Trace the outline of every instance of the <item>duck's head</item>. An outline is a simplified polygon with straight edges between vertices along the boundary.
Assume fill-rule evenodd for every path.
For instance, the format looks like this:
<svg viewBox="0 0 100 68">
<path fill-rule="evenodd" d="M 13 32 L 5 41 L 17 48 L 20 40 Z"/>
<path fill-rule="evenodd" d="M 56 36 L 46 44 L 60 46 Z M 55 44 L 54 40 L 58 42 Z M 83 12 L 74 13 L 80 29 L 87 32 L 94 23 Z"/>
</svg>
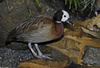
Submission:
<svg viewBox="0 0 100 68">
<path fill-rule="evenodd" d="M 53 19 L 56 23 L 60 23 L 65 22 L 73 26 L 76 26 L 70 21 L 68 12 L 64 10 L 60 10 L 58 11 L 54 14 Z"/>
</svg>

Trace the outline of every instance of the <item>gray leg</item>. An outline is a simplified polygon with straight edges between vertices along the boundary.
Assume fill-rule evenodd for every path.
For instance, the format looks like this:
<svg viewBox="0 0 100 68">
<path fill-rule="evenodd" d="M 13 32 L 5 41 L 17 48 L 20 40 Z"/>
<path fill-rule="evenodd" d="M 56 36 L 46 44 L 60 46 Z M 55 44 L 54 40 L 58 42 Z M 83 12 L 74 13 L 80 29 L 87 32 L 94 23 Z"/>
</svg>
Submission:
<svg viewBox="0 0 100 68">
<path fill-rule="evenodd" d="M 34 44 L 36 49 L 38 53 L 38 56 L 37 54 L 33 49 L 31 43 L 28 43 L 28 46 L 34 56 L 43 60 L 47 59 L 52 60 L 54 60 L 48 56 L 51 56 L 49 55 L 43 55 L 39 48 L 38 49 L 38 44 Z"/>
<path fill-rule="evenodd" d="M 47 59 L 52 60 L 54 60 L 48 56 L 52 56 L 48 54 L 49 55 L 43 55 L 38 46 L 38 44 L 34 44 L 36 49 L 38 53 L 38 58 L 42 59 L 43 60 Z"/>
<path fill-rule="evenodd" d="M 38 44 L 34 44 L 36 49 L 37 49 L 39 56 L 43 55 L 38 46 Z"/>
<path fill-rule="evenodd" d="M 96 10 L 95 13 L 96 17 L 98 14 L 98 12 Z"/>
<path fill-rule="evenodd" d="M 34 50 L 33 49 L 31 43 L 28 43 L 28 46 L 32 53 L 35 57 L 38 57 Z"/>
</svg>

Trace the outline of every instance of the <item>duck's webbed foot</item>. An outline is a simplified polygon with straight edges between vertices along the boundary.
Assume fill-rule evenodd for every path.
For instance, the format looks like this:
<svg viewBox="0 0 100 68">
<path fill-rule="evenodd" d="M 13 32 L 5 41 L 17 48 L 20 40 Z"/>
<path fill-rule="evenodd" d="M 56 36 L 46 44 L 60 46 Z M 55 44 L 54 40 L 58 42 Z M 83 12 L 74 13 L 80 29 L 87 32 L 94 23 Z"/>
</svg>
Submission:
<svg viewBox="0 0 100 68">
<path fill-rule="evenodd" d="M 47 60 L 54 60 L 51 58 L 52 56 L 45 54 L 43 55 L 38 55 L 38 59 L 39 58 L 44 61 Z"/>
<path fill-rule="evenodd" d="M 45 54 L 43 55 L 38 46 L 38 44 L 34 44 L 36 49 L 38 53 L 38 56 L 37 54 L 33 49 L 31 43 L 28 43 L 28 46 L 34 56 L 40 59 L 45 61 L 46 60 L 53 60 L 51 57 L 53 56 L 49 54 Z"/>
</svg>

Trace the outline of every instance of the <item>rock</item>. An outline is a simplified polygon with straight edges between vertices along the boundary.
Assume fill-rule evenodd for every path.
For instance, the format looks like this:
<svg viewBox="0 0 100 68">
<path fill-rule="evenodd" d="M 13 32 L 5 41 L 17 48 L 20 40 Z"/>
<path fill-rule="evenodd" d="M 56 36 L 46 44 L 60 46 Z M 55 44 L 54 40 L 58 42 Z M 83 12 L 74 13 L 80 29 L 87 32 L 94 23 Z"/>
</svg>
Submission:
<svg viewBox="0 0 100 68">
<path fill-rule="evenodd" d="M 84 66 L 77 64 L 76 64 L 73 62 L 66 67 L 64 68 L 100 68 L 99 66 Z"/>
<path fill-rule="evenodd" d="M 77 46 L 77 42 L 73 41 L 75 40 L 64 38 L 62 38 L 62 39 L 56 42 L 48 44 L 46 45 L 48 46 L 59 51 L 69 57 L 73 62 L 78 63 L 78 59 L 77 56 L 79 55 L 80 51 L 80 50 Z M 59 55 L 59 57 L 61 57 L 63 56 Z M 55 54 L 57 54 L 56 52 Z M 55 51 L 54 50 L 54 52 L 55 52 Z M 59 54 L 59 53 L 58 52 L 58 54 Z M 63 58 L 64 58 L 65 57 L 63 57 Z M 61 59 L 62 58 L 60 58 L 60 59 Z"/>
<path fill-rule="evenodd" d="M 10 31 L 17 26 L 24 20 L 29 17 L 29 12 L 28 14 L 27 7 L 25 5 L 25 1 L 23 0 L 20 2 L 11 0 L 9 1 L 5 0 L 7 1 L 2 1 L 4 2 L 0 3 L 0 6 L 3 6 L 1 7 L 0 8 L 0 22 L 1 20 L 0 26 L 0 30 L 1 28 L 0 33 L 0 38 L 1 36 L 0 41 L 1 45 L 0 46 L 5 46 L 5 44 L 4 44 L 7 37 Z"/>
<path fill-rule="evenodd" d="M 85 46 L 89 45 L 94 47 L 98 47 L 96 48 L 100 47 L 100 41 L 99 43 L 100 39 L 87 37 L 87 35 L 79 28 L 81 28 L 81 24 L 83 24 L 78 22 L 76 26 L 72 28 L 71 27 L 69 28 L 67 27 L 64 33 L 64 38 L 62 38 L 62 39 L 58 41 L 47 45 L 48 46 L 53 48 L 61 52 L 67 56 L 74 62 L 77 64 L 84 64 L 89 65 L 85 63 L 84 62 L 82 59 L 82 58 L 84 54 L 84 50 Z M 85 26 L 85 23 L 84 24 Z"/>
<path fill-rule="evenodd" d="M 79 25 L 83 22 L 81 21 L 75 21 L 77 22 L 72 22 L 76 25 L 74 27 L 70 25 L 65 25 L 66 32 L 65 30 L 64 35 L 64 36 L 68 35 L 78 37 L 82 37 L 83 33 L 82 28 L 81 30 L 81 25 Z"/>
<path fill-rule="evenodd" d="M 82 23 L 82 27 L 81 27 L 84 32 L 93 36 L 97 38 L 100 38 L 100 15 L 98 15 L 98 16 L 91 19 L 89 19 L 85 21 Z"/>
<path fill-rule="evenodd" d="M 25 60 L 28 60 L 34 58 L 30 51 L 28 49 L 26 50 L 14 50 L 6 48 L 0 48 L 0 67 L 7 67 L 12 68 L 16 68 L 19 63 Z"/>
<path fill-rule="evenodd" d="M 0 0 L 0 4 L 2 1 L 4 0 Z"/>
<path fill-rule="evenodd" d="M 34 63 L 32 63 L 28 62 L 30 63 L 24 62 L 25 63 L 21 63 L 17 68 L 51 68 L 46 65 L 41 65 Z"/>
<path fill-rule="evenodd" d="M 96 17 L 92 18 L 90 23 L 88 23 L 87 27 L 89 30 L 96 31 L 100 31 L 100 15 L 99 15 Z"/>
<path fill-rule="evenodd" d="M 77 42 L 73 41 L 75 40 L 70 39 L 66 39 L 66 45 L 65 45 L 67 50 L 73 50 L 80 51 L 80 50 L 76 45 Z"/>
<path fill-rule="evenodd" d="M 22 50 L 28 49 L 28 48 L 27 44 L 19 42 L 17 43 L 18 42 L 13 42 L 5 47 L 12 49 L 18 49 L 16 50 L 20 49 L 24 49 Z"/>
<path fill-rule="evenodd" d="M 34 68 L 63 68 L 70 64 L 71 62 L 70 58 L 65 55 L 57 50 L 53 49 L 49 47 L 48 46 L 48 49 L 46 45 L 46 50 L 42 50 L 44 54 L 44 51 L 46 55 L 46 52 L 52 52 L 49 54 L 51 54 L 53 59 L 54 59 L 54 61 L 48 60 L 44 61 L 36 58 L 30 60 L 24 61 L 19 64 L 17 68 L 27 68 L 25 67 Z M 44 48 L 43 47 L 43 49 L 44 49 Z M 47 54 L 48 54 L 49 53 L 47 53 Z"/>
<path fill-rule="evenodd" d="M 73 36 L 65 36 L 66 38 L 72 39 L 78 42 L 78 43 L 76 46 L 81 50 L 79 52 L 76 53 L 76 56 L 75 55 L 72 55 L 77 58 L 77 62 L 76 63 L 81 64 L 84 63 L 81 59 L 82 59 L 83 56 L 85 52 L 84 51 L 85 46 L 89 45 L 97 48 L 100 47 L 100 42 L 99 42 L 100 40 L 99 39 L 92 39 L 84 36 L 80 38 L 74 37 Z M 66 52 L 63 50 L 62 52 L 67 55 L 69 54 L 66 54 L 67 53 L 67 51 Z M 73 53 L 74 51 L 71 53 L 69 51 L 68 53 L 70 53 L 70 55 Z M 60 49 L 59 49 L 60 50 Z M 89 50 L 89 49 L 88 50 Z M 63 51 L 64 51 L 64 52 Z M 70 57 L 70 56 L 69 57 Z M 88 64 L 89 64 L 89 63 Z"/>
<path fill-rule="evenodd" d="M 91 37 L 94 36 L 92 37 L 100 38 L 100 32 L 98 31 L 92 31 L 84 27 L 81 27 L 82 30 L 86 33 L 92 35 Z"/>
<path fill-rule="evenodd" d="M 100 0 L 95 0 L 95 14 L 98 15 L 100 13 L 97 11 L 100 11 Z"/>
<path fill-rule="evenodd" d="M 73 61 L 72 63 L 67 66 L 66 68 L 82 68 L 82 66 L 74 63 Z"/>
<path fill-rule="evenodd" d="M 69 63 L 67 61 L 63 62 L 49 61 L 44 61 L 37 59 L 33 59 L 33 60 L 21 62 L 18 66 L 17 68 L 28 68 L 26 67 L 33 68 L 63 68 Z"/>
<path fill-rule="evenodd" d="M 89 66 L 87 67 L 81 67 L 84 68 L 100 68 L 99 66 Z"/>
<path fill-rule="evenodd" d="M 83 61 L 90 64 L 91 65 L 96 66 L 100 66 L 100 46 L 99 48 L 90 46 L 86 46 L 85 49 L 85 53 L 82 59 L 83 59 Z"/>
<path fill-rule="evenodd" d="M 96 11 L 100 10 L 100 1 L 98 0 L 96 0 L 95 3 L 95 9 Z"/>
<path fill-rule="evenodd" d="M 43 15 L 47 15 L 48 17 L 52 17 L 55 12 L 56 11 L 60 9 L 63 9 L 64 7 L 64 1 L 56 0 L 58 1 L 52 0 L 39 0 L 41 5 L 41 8 L 39 7 L 35 0 L 29 0 L 25 1 L 27 0 L 23 0 L 19 1 L 21 0 L 15 0 L 17 1 L 12 0 L 8 1 L 9 0 L 5 0 L 1 2 L 0 5 L 1 6 L 0 9 L 0 45 L 1 43 L 0 47 L 4 47 L 5 45 L 5 40 L 6 40 L 8 35 L 10 31 L 22 23 L 22 22 L 31 17 L 33 17 L 43 14 Z M 13 42 L 12 44 L 8 46 L 9 48 L 16 49 L 24 49 L 28 48 L 26 46 L 26 44 L 17 43 Z M 16 44 L 15 45 L 15 46 L 12 45 Z M 44 6 L 45 4 L 45 8 Z M 42 7 L 42 11 L 41 9 Z M 22 45 L 24 46 L 21 46 Z"/>
<path fill-rule="evenodd" d="M 98 17 L 93 17 L 92 19 L 88 19 L 82 22 L 81 25 L 87 28 L 92 31 L 100 31 L 99 27 L 100 29 L 100 21 L 99 23 L 100 19 L 100 15 L 96 16 Z"/>
</svg>

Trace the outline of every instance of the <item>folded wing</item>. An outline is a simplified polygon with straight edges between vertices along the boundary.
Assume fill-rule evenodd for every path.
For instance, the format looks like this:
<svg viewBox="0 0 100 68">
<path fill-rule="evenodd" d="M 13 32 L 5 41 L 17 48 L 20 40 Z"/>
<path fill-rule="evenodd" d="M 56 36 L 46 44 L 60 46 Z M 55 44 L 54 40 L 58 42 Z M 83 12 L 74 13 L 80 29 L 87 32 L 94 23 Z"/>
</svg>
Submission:
<svg viewBox="0 0 100 68">
<path fill-rule="evenodd" d="M 26 42 L 37 43 L 44 42 L 52 40 L 56 37 L 56 32 L 55 23 L 52 23 L 54 22 L 50 19 L 46 17 L 40 16 L 41 17 L 31 18 L 27 20 L 23 23 L 14 29 L 9 33 L 7 41 L 21 41 Z"/>
</svg>

